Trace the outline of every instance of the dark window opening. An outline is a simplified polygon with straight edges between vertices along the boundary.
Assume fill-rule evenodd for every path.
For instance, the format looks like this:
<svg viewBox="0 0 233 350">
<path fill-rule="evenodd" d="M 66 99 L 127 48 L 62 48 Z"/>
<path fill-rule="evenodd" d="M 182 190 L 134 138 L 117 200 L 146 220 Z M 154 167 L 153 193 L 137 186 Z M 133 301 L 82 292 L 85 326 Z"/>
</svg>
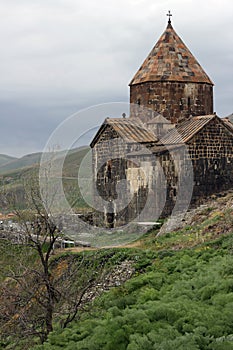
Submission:
<svg viewBox="0 0 233 350">
<path fill-rule="evenodd" d="M 110 228 L 114 228 L 114 219 L 115 215 L 114 213 L 113 206 L 112 202 L 109 202 L 108 209 L 109 211 L 107 213 L 107 219 L 108 227 Z"/>
<path fill-rule="evenodd" d="M 112 166 L 108 165 L 107 170 L 107 174 L 106 174 L 108 179 L 111 179 L 112 178 L 112 174 L 111 167 Z"/>
</svg>

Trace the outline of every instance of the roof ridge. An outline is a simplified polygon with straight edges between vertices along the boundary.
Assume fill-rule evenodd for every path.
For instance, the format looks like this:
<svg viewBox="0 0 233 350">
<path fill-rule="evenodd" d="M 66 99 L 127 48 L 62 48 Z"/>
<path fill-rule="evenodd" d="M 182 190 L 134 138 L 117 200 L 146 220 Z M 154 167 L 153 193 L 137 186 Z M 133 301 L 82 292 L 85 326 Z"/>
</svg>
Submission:
<svg viewBox="0 0 233 350">
<path fill-rule="evenodd" d="M 217 115 L 215 114 L 210 114 L 208 115 L 204 115 L 194 116 L 191 118 L 197 120 L 200 119 L 211 119 L 215 117 Z"/>
</svg>

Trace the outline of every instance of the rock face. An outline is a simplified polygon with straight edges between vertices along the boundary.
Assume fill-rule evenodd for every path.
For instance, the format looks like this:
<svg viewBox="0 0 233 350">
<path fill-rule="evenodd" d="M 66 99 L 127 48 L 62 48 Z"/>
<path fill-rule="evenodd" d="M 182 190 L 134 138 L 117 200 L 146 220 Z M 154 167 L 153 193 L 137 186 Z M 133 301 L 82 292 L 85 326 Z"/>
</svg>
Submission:
<svg viewBox="0 0 233 350">
<path fill-rule="evenodd" d="M 187 226 L 194 226 L 202 224 L 205 219 L 209 218 L 208 215 L 213 217 L 220 214 L 221 216 L 223 212 L 228 212 L 230 217 L 233 207 L 233 190 L 230 190 L 226 192 L 221 192 L 215 195 L 213 195 L 203 201 L 203 203 L 199 206 L 189 210 L 188 212 L 179 214 L 173 217 L 168 218 L 168 220 L 163 224 L 158 233 L 157 236 L 160 236 L 167 233 L 185 228 Z M 232 233 L 232 228 L 233 218 L 232 218 L 223 224 L 218 223 L 215 228 L 220 229 L 221 234 Z M 213 234 L 213 227 L 211 227 L 211 231 Z"/>
<path fill-rule="evenodd" d="M 110 289 L 121 285 L 131 278 L 135 272 L 135 268 L 133 266 L 134 262 L 129 260 L 126 260 L 122 262 L 117 266 L 116 266 L 114 270 L 105 275 L 103 281 L 100 283 L 96 285 L 91 289 L 84 295 L 83 302 L 84 304 L 93 300 L 104 292 L 110 290 Z"/>
</svg>

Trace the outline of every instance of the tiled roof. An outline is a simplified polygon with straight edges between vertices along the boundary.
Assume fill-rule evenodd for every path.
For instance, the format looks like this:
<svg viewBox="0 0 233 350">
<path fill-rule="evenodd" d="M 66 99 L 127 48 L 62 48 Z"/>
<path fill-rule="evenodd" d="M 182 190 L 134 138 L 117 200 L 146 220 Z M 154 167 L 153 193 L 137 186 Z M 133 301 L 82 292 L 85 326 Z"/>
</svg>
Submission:
<svg viewBox="0 0 233 350">
<path fill-rule="evenodd" d="M 209 123 L 212 119 L 217 118 L 216 115 L 207 115 L 203 116 L 199 116 L 193 117 L 177 125 L 177 127 L 168 132 L 159 142 L 159 144 L 168 145 L 180 144 L 188 142 L 194 135 L 202 129 L 205 125 Z"/>
<path fill-rule="evenodd" d="M 168 24 L 167 28 L 158 41 L 140 68 L 132 80 L 130 84 L 131 85 L 139 84 L 144 82 L 167 81 L 205 83 L 213 85 L 213 83 L 192 54 L 174 30 L 171 24 Z"/>
<path fill-rule="evenodd" d="M 106 118 L 103 124 L 102 125 L 94 138 L 91 143 L 91 147 L 93 147 L 96 142 L 97 142 L 99 137 L 108 125 L 112 127 L 120 137 L 122 137 L 125 141 L 129 142 L 148 143 L 153 142 L 157 142 L 157 139 L 155 135 L 150 131 L 145 128 L 140 124 L 138 124 L 135 120 L 135 123 L 132 119 L 120 118 Z"/>
</svg>

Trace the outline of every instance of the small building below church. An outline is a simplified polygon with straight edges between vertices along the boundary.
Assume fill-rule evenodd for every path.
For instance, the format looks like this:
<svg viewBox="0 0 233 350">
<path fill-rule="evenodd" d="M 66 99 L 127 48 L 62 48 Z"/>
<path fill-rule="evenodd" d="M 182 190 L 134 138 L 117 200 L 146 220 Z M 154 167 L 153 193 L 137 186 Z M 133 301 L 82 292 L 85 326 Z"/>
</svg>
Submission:
<svg viewBox="0 0 233 350">
<path fill-rule="evenodd" d="M 213 111 L 213 83 L 201 66 L 174 30 L 169 19 L 166 29 L 130 83 L 130 116 L 126 118 L 106 118 L 99 130 L 92 141 L 94 188 L 96 206 L 102 214 L 103 224 L 107 227 L 115 227 L 123 225 L 134 220 L 155 220 L 161 216 L 165 217 L 172 213 L 187 210 L 190 205 L 199 203 L 202 199 L 210 195 L 233 187 L 233 125 L 229 118 L 219 118 Z"/>
</svg>

